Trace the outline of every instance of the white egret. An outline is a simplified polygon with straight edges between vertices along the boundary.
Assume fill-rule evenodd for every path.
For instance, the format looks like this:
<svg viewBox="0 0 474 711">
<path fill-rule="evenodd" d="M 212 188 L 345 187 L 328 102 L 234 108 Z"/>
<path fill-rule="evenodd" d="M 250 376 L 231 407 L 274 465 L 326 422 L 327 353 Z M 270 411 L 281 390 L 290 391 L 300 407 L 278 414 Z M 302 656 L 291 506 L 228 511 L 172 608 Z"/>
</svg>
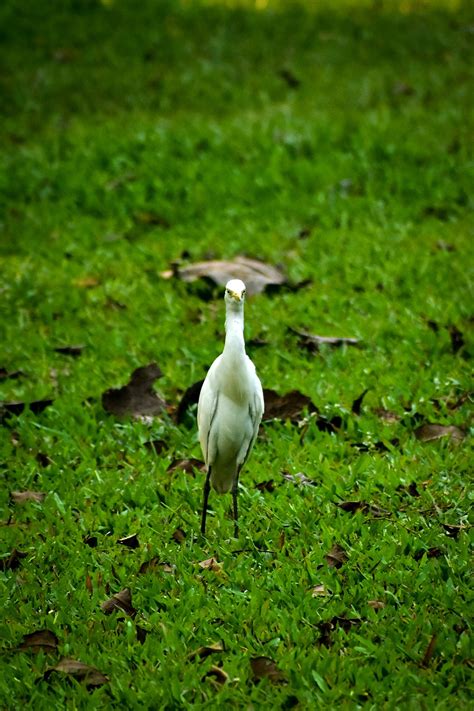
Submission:
<svg viewBox="0 0 474 711">
<path fill-rule="evenodd" d="M 219 493 L 232 491 L 233 501 L 234 537 L 238 537 L 238 516 L 237 497 L 239 476 L 241 469 L 248 457 L 255 441 L 264 408 L 263 391 L 253 363 L 246 354 L 244 336 L 244 313 L 245 285 L 240 279 L 232 279 L 227 283 L 225 293 L 226 315 L 226 333 L 224 351 L 211 365 L 201 389 L 197 412 L 199 436 L 207 471 L 204 487 L 201 532 L 205 535 L 208 500 L 211 485 Z"/>
</svg>

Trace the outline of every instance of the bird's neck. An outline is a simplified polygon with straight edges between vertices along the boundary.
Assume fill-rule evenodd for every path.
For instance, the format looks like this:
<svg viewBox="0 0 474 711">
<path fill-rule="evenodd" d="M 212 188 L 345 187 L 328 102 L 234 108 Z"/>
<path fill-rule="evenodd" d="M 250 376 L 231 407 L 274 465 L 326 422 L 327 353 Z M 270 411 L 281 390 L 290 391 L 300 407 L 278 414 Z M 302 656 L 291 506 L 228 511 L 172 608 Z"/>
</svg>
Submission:
<svg viewBox="0 0 474 711">
<path fill-rule="evenodd" d="M 228 309 L 226 315 L 226 320 L 225 324 L 226 332 L 225 344 L 224 348 L 223 355 L 226 360 L 230 360 L 237 359 L 245 354 L 244 327 L 244 319 L 243 308 L 237 309 Z"/>
</svg>

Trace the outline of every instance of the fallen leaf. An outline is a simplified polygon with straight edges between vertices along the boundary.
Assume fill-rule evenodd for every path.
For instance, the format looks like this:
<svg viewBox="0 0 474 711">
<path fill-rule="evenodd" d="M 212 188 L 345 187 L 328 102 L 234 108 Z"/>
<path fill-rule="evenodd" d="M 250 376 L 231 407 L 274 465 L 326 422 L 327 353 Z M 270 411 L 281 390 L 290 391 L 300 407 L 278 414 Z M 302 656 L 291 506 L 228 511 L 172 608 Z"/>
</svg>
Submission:
<svg viewBox="0 0 474 711">
<path fill-rule="evenodd" d="M 288 420 L 296 424 L 300 421 L 303 416 L 303 412 L 306 408 L 310 412 L 315 412 L 318 410 L 309 397 L 296 390 L 291 391 L 281 397 L 276 391 L 269 389 L 263 389 L 264 396 L 265 408 L 263 416 L 264 420 L 278 419 L 283 421 Z"/>
<path fill-rule="evenodd" d="M 464 438 L 464 434 L 462 430 L 456 426 L 452 425 L 445 426 L 445 425 L 427 423 L 414 430 L 415 437 L 422 442 L 427 442 L 437 440 L 443 437 L 449 437 L 453 440 L 459 442 Z"/>
<path fill-rule="evenodd" d="M 224 652 L 224 647 L 221 641 L 210 645 L 200 647 L 192 652 L 188 656 L 188 660 L 191 661 L 195 660 L 197 658 L 202 659 L 206 658 L 210 655 L 215 653 Z"/>
<path fill-rule="evenodd" d="M 49 630 L 45 629 L 24 635 L 21 643 L 18 648 L 21 651 L 32 651 L 36 653 L 42 651 L 49 653 L 57 651 L 58 641 L 56 634 Z"/>
<path fill-rule="evenodd" d="M 98 541 L 97 537 L 95 536 L 91 536 L 87 535 L 83 538 L 83 542 L 90 547 L 93 548 L 97 547 Z"/>
<path fill-rule="evenodd" d="M 45 468 L 51 464 L 52 462 L 51 458 L 47 455 L 41 452 L 36 453 L 36 459 L 40 465 L 44 468 Z"/>
<path fill-rule="evenodd" d="M 377 600 L 369 600 L 367 604 L 368 604 L 368 606 L 375 610 L 377 610 L 385 608 L 385 604 L 383 601 Z"/>
<path fill-rule="evenodd" d="M 168 563 L 160 561 L 157 556 L 153 558 L 144 562 L 140 567 L 138 574 L 145 574 L 160 569 L 166 573 L 173 573 L 175 570 L 175 566 Z"/>
<path fill-rule="evenodd" d="M 425 652 L 423 658 L 420 663 L 420 666 L 424 667 L 428 666 L 432 658 L 436 644 L 437 637 L 436 634 L 433 634 L 429 642 Z"/>
<path fill-rule="evenodd" d="M 101 604 L 101 610 L 108 615 L 117 610 L 121 611 L 133 618 L 136 614 L 136 610 L 132 605 L 132 598 L 130 588 L 125 588 Z"/>
<path fill-rule="evenodd" d="M 77 357 L 81 355 L 85 345 L 70 345 L 68 346 L 60 346 L 53 349 L 56 353 L 63 355 L 69 355 L 67 356 Z"/>
<path fill-rule="evenodd" d="M 93 591 L 93 585 L 91 575 L 90 577 L 89 573 L 86 573 L 85 586 L 89 593 L 92 595 Z"/>
<path fill-rule="evenodd" d="M 213 665 L 206 673 L 203 678 L 212 678 L 219 684 L 224 684 L 228 681 L 229 677 L 227 673 L 220 667 Z"/>
<path fill-rule="evenodd" d="M 395 423 L 400 420 L 400 416 L 394 412 L 387 410 L 383 408 L 374 408 L 374 413 L 383 420 L 390 423 Z"/>
<path fill-rule="evenodd" d="M 55 666 L 47 670 L 44 675 L 45 680 L 49 678 L 53 672 L 60 672 L 71 676 L 80 681 L 84 681 L 87 687 L 97 687 L 109 682 L 109 678 L 94 667 L 72 659 L 64 658 Z"/>
<path fill-rule="evenodd" d="M 456 247 L 454 245 L 443 240 L 438 240 L 436 243 L 436 248 L 441 251 L 452 252 L 456 251 Z M 427 208 L 428 212 L 425 214 L 436 214 L 437 210 L 436 208 Z M 445 212 L 441 214 L 441 219 L 445 219 L 446 214 Z"/>
<path fill-rule="evenodd" d="M 144 445 L 149 451 L 153 451 L 156 455 L 160 455 L 167 446 L 166 441 L 161 439 L 154 439 L 156 440 L 151 440 L 144 443 Z"/>
<path fill-rule="evenodd" d="M 17 379 L 25 375 L 24 371 L 19 370 L 13 371 L 9 371 L 5 368 L 1 367 L 3 368 L 0 368 L 0 382 L 1 380 L 10 379 Z"/>
<path fill-rule="evenodd" d="M 348 501 L 346 502 L 342 502 L 337 504 L 338 508 L 339 508 L 346 512 L 354 513 L 360 510 L 361 511 L 366 514 L 369 514 L 375 517 L 385 516 L 388 512 L 387 511 L 364 501 Z"/>
<path fill-rule="evenodd" d="M 143 627 L 136 625 L 136 638 L 139 643 L 143 645 L 145 643 L 147 635 L 148 635 L 148 630 Z"/>
<path fill-rule="evenodd" d="M 125 537 L 123 537 L 117 540 L 117 543 L 124 546 L 134 549 L 138 548 L 140 545 L 137 534 L 134 533 Z"/>
<path fill-rule="evenodd" d="M 260 656 L 255 658 L 250 659 L 250 663 L 254 682 L 259 682 L 261 679 L 268 678 L 270 682 L 275 684 L 280 683 L 286 683 L 286 678 L 285 676 L 272 659 L 264 656 Z"/>
<path fill-rule="evenodd" d="M 420 560 L 425 554 L 427 558 L 435 558 L 440 557 L 443 553 L 442 549 L 438 547 L 430 547 L 432 548 L 418 550 L 414 555 L 415 560 Z"/>
<path fill-rule="evenodd" d="M 182 397 L 176 412 L 176 420 L 178 424 L 182 424 L 184 422 L 187 411 L 193 405 L 197 405 L 204 378 L 187 388 Z"/>
<path fill-rule="evenodd" d="M 100 280 L 96 277 L 92 276 L 85 276 L 83 277 L 77 278 L 72 281 L 73 285 L 82 288 L 92 288 L 97 286 L 100 284 Z"/>
<path fill-rule="evenodd" d="M 205 570 L 209 570 L 217 573 L 221 571 L 222 565 L 213 557 L 210 558 L 198 563 L 198 565 Z"/>
<path fill-rule="evenodd" d="M 29 403 L 21 402 L 6 402 L 0 403 L 0 413 L 3 420 L 6 413 L 13 415 L 19 415 L 23 412 L 25 408 L 29 408 L 34 414 L 40 414 L 45 409 L 53 403 L 53 399 L 47 399 L 43 400 L 35 401 Z"/>
<path fill-rule="evenodd" d="M 15 548 L 5 557 L 0 558 L 0 570 L 4 571 L 9 570 L 16 570 L 20 565 L 21 560 L 27 557 L 27 553 L 21 551 Z"/>
<path fill-rule="evenodd" d="M 332 646 L 332 638 L 331 633 L 339 627 L 347 634 L 353 627 L 358 625 L 362 622 L 361 618 L 347 618 L 343 616 L 334 616 L 329 620 L 320 622 L 317 626 L 320 632 L 319 643 L 327 647 Z"/>
<path fill-rule="evenodd" d="M 12 491 L 10 494 L 11 498 L 14 503 L 23 503 L 29 501 L 33 501 L 39 503 L 43 501 L 46 495 L 42 492 L 38 492 L 32 491 L 26 490 L 28 491 Z"/>
<path fill-rule="evenodd" d="M 452 538 L 457 539 L 461 531 L 467 528 L 468 527 L 464 525 L 442 524 L 443 527 L 447 536 Z"/>
<path fill-rule="evenodd" d="M 325 585 L 323 584 L 319 584 L 314 586 L 311 588 L 312 597 L 322 597 L 329 596 L 330 594 Z"/>
<path fill-rule="evenodd" d="M 339 568 L 348 560 L 348 556 L 343 548 L 337 544 L 334 544 L 330 551 L 325 555 L 326 563 L 331 567 Z"/>
<path fill-rule="evenodd" d="M 294 75 L 292 71 L 287 68 L 281 68 L 278 73 L 281 78 L 285 81 L 289 88 L 294 89 L 299 88 L 301 81 Z"/>
<path fill-rule="evenodd" d="M 285 480 L 295 484 L 299 484 L 307 486 L 316 486 L 317 484 L 316 482 L 308 477 L 304 473 L 299 472 L 293 475 L 284 471 L 280 473 Z"/>
<path fill-rule="evenodd" d="M 198 459 L 192 458 L 187 459 L 176 459 L 171 462 L 167 469 L 167 472 L 170 473 L 177 471 L 182 471 L 186 473 L 195 477 L 195 470 L 201 471 L 205 471 L 205 463 Z"/>
<path fill-rule="evenodd" d="M 102 397 L 102 403 L 105 410 L 117 416 L 129 415 L 138 416 L 159 414 L 166 408 L 166 402 L 153 391 L 153 382 L 162 376 L 162 372 L 155 362 L 146 366 L 138 368 L 133 372 L 129 383 L 121 388 L 107 390 Z"/>
<path fill-rule="evenodd" d="M 174 270 L 161 273 L 162 278 L 168 278 L 175 276 L 186 282 L 192 282 L 203 277 L 209 279 L 218 286 L 225 286 L 229 280 L 238 278 L 245 282 L 248 294 L 251 295 L 263 292 L 268 285 L 280 286 L 286 283 L 286 278 L 280 270 L 263 262 L 245 257 L 240 256 L 231 261 L 217 260 L 200 262 L 185 266 L 176 266 Z"/>
<path fill-rule="evenodd" d="M 312 334 L 303 330 L 300 330 L 290 327 L 289 331 L 298 337 L 301 346 L 311 352 L 318 352 L 321 345 L 338 346 L 347 345 L 354 346 L 358 345 L 360 341 L 357 338 L 343 337 L 323 336 Z"/>
<path fill-rule="evenodd" d="M 262 492 L 267 492 L 272 493 L 275 489 L 275 484 L 273 479 L 271 479 L 259 483 L 255 485 L 255 488 Z"/>
<path fill-rule="evenodd" d="M 183 529 L 179 528 L 178 528 L 173 532 L 172 537 L 172 539 L 176 542 L 180 544 L 184 542 L 186 538 L 186 534 Z"/>
<path fill-rule="evenodd" d="M 361 408 L 363 400 L 366 394 L 369 392 L 370 388 L 366 388 L 353 402 L 351 408 L 352 413 L 356 415 L 360 415 L 361 411 Z"/>
<path fill-rule="evenodd" d="M 462 332 L 454 325 L 449 326 L 449 332 L 451 340 L 451 345 L 453 354 L 456 354 L 465 344 L 464 338 Z"/>
</svg>

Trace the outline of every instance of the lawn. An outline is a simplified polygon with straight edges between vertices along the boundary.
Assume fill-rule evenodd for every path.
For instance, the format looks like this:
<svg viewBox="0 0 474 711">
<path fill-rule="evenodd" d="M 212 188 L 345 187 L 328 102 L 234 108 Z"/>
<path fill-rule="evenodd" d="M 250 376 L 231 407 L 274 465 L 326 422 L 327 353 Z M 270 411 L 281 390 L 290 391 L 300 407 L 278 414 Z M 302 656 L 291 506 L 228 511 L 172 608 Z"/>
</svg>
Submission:
<svg viewBox="0 0 474 711">
<path fill-rule="evenodd" d="M 282 1 L 57 0 L 47 3 L 6 0 L 1 4 L 0 258 L 2 267 L 0 313 L 1 591 L 1 709 L 203 708 L 470 709 L 472 702 L 470 547 L 472 540 L 472 312 L 473 219 L 472 95 L 474 10 L 469 2 L 405 0 L 286 3 Z M 231 496 L 211 495 L 206 539 L 198 533 L 204 472 L 199 451 L 193 403 L 178 420 L 177 408 L 187 388 L 201 379 L 224 343 L 224 290 L 205 279 L 190 283 L 168 274 L 200 260 L 254 258 L 279 268 L 287 282 L 247 298 L 246 337 L 263 386 L 281 395 L 298 391 L 296 412 L 267 417 L 240 481 L 240 539 L 232 538 Z M 162 370 L 154 385 L 162 412 L 132 417 L 111 412 L 103 393 L 126 385 L 137 368 L 154 363 Z M 356 341 L 317 344 L 289 329 Z"/>
</svg>

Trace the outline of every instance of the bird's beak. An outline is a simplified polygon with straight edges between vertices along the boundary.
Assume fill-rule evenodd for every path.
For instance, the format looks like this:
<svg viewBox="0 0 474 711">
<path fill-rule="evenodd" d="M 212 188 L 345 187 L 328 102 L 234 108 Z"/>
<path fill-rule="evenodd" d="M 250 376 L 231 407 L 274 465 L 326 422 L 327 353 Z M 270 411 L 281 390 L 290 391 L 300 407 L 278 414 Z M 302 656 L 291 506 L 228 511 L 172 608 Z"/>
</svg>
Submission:
<svg viewBox="0 0 474 711">
<path fill-rule="evenodd" d="M 242 297 L 242 295 L 238 292 L 231 291 L 230 294 L 230 295 L 233 299 L 237 301 L 241 301 Z"/>
</svg>

